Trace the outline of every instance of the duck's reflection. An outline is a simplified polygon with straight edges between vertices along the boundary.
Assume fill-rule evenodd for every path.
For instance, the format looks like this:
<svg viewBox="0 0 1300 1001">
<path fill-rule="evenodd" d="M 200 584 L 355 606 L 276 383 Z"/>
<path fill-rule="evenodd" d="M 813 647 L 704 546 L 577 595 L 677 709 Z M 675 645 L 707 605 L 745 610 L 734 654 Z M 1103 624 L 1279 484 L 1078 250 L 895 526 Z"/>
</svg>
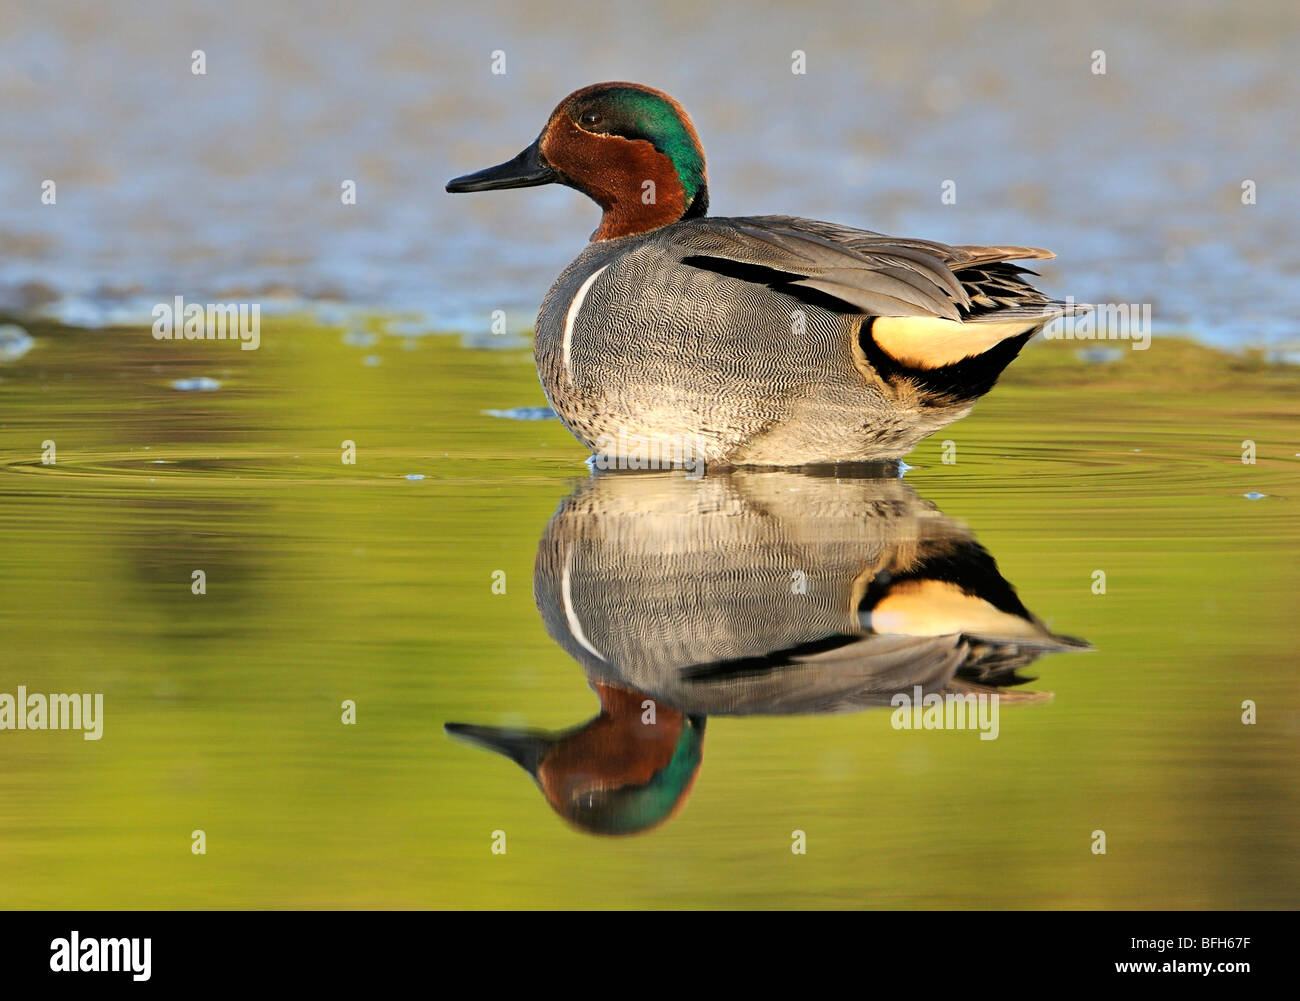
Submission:
<svg viewBox="0 0 1300 1001">
<path fill-rule="evenodd" d="M 538 549 L 534 594 L 550 635 L 582 665 L 600 700 L 601 713 L 580 727 L 554 734 L 448 723 L 448 732 L 509 756 L 534 776 L 552 808 L 587 832 L 633 834 L 665 821 L 684 801 L 700 766 L 706 716 L 829 713 L 887 705 L 897 693 L 990 693 L 1025 680 L 1015 672 L 1043 654 L 1087 645 L 1052 633 L 1025 608 L 990 556 L 961 524 L 945 516 L 900 480 L 839 471 L 832 475 L 779 471 L 743 472 L 692 479 L 677 473 L 596 476 L 576 488 L 552 518 Z"/>
</svg>

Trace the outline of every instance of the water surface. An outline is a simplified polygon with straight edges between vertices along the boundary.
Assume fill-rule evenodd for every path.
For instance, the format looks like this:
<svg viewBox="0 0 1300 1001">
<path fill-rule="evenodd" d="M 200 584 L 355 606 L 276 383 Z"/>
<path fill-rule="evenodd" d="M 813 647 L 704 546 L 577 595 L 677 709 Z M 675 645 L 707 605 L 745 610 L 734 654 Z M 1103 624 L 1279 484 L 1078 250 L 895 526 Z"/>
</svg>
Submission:
<svg viewBox="0 0 1300 1001">
<path fill-rule="evenodd" d="M 640 474 L 602 486 L 584 466 L 585 452 L 556 421 L 511 420 L 483 413 L 544 404 L 528 350 L 467 348 L 458 338 L 394 336 L 377 320 L 364 346 L 344 328 L 281 317 L 265 322 L 258 352 L 219 343 L 155 342 L 145 329 L 82 330 L 31 323 L 32 349 L 0 367 L 0 691 L 103 692 L 105 733 L 97 743 L 68 732 L 0 732 L 0 907 L 1294 907 L 1300 900 L 1296 845 L 1300 719 L 1294 664 L 1294 595 L 1300 586 L 1296 370 L 1168 339 L 1091 364 L 1066 342 L 1033 344 L 972 416 L 918 446 L 902 481 L 777 473 L 690 481 L 679 474 Z M 832 590 L 884 565 L 916 565 L 901 548 L 925 534 L 913 521 L 983 550 L 1045 630 L 1090 641 L 1093 652 L 1046 653 L 1020 671 L 1035 680 L 1009 689 L 996 741 L 969 731 L 895 731 L 888 707 L 788 715 L 691 705 L 708 718 L 693 786 L 672 816 L 634 836 L 593 835 L 560 817 L 516 763 L 445 735 L 444 723 L 562 732 L 597 715 L 588 651 L 563 633 L 564 569 L 544 554 L 557 537 L 663 555 L 669 599 L 629 587 L 607 559 L 571 564 L 567 592 L 585 640 L 611 660 L 619 636 L 644 653 L 635 683 L 644 691 L 667 650 L 695 664 L 728 660 L 722 629 L 799 641 L 852 628 Z M 795 568 L 808 571 L 815 614 L 779 620 L 770 599 Z M 748 532 L 757 556 L 697 573 L 672 553 L 706 553 L 714 539 L 740 554 Z M 590 603 L 615 598 L 641 618 L 598 626 Z M 752 685 L 763 674 L 721 671 L 712 683 Z M 177 391 L 176 379 L 216 379 L 209 392 Z M 1256 702 L 1258 723 L 1242 725 L 1242 701 Z M 808 854 L 791 854 L 793 831 L 806 832 Z M 207 594 L 191 593 L 193 570 L 206 571 Z M 191 832 L 202 829 L 209 852 L 192 855 Z M 1089 850 L 1096 829 L 1109 839 L 1105 857 Z M 1257 463 L 1242 464 L 1243 439 L 1257 444 Z M 341 724 L 346 699 L 357 703 L 357 724 Z M 492 854 L 493 831 L 505 831 L 507 854 Z M 42 465 L 43 442 L 56 442 L 57 463 Z M 674 634 L 664 609 L 694 625 Z M 344 441 L 355 442 L 357 463 L 342 463 Z"/>
</svg>

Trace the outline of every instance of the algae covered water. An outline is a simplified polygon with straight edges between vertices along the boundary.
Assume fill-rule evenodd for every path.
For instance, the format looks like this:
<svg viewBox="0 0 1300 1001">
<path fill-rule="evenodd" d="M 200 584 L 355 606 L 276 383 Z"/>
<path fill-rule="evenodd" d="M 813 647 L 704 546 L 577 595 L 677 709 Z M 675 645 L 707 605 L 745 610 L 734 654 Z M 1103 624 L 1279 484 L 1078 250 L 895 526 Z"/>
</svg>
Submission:
<svg viewBox="0 0 1300 1001">
<path fill-rule="evenodd" d="M 0 732 L 2 907 L 768 907 L 1203 908 L 1296 906 L 1300 709 L 1294 669 L 1294 595 L 1300 583 L 1296 369 L 1157 336 L 1148 350 L 1097 355 L 1067 342 L 1034 343 L 972 415 L 921 444 L 903 476 L 788 472 L 593 474 L 566 429 L 534 409 L 544 404 L 526 343 L 486 348 L 452 335 L 418 336 L 380 317 L 344 328 L 306 318 L 264 317 L 258 351 L 227 344 L 154 341 L 147 328 L 82 329 L 29 322 L 30 345 L 0 366 L 0 632 L 5 693 L 102 693 L 101 735 L 34 729 Z M 1093 650 L 1042 646 L 1003 691 L 994 740 L 968 730 L 896 729 L 867 672 L 851 686 L 817 690 L 833 673 L 802 667 L 803 688 L 779 687 L 743 640 L 832 659 L 845 608 L 881 577 L 937 580 L 942 557 L 1001 615 L 1014 598 L 1048 635 L 1088 642 Z M 646 760 L 675 762 L 678 784 L 611 805 L 562 780 L 598 768 L 627 777 Z M 518 740 L 515 759 L 443 729 L 449 723 L 515 738 L 540 731 L 570 738 L 536 781 Z M 875 649 L 871 661 L 896 682 L 939 662 Z M 637 744 L 642 703 L 617 692 L 648 693 L 661 707 L 658 747 Z M 803 573 L 807 605 L 790 606 L 792 572 Z M 897 600 L 885 610 L 917 624 L 916 607 Z M 598 830 L 615 813 L 639 832 Z"/>
</svg>

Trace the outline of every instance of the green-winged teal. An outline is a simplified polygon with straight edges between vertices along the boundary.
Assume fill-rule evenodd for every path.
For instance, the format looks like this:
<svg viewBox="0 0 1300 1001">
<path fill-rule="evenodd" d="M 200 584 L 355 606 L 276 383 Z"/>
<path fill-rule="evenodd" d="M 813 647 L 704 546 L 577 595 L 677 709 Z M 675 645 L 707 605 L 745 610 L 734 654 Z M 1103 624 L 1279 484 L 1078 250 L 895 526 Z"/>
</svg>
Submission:
<svg viewBox="0 0 1300 1001">
<path fill-rule="evenodd" d="M 835 712 L 889 704 L 891 695 L 919 684 L 929 693 L 955 683 L 1012 685 L 1011 674 L 1045 654 L 1087 647 L 1083 642 L 1055 634 L 1029 611 L 966 526 L 934 509 L 902 480 L 847 476 L 842 468 L 835 476 L 753 470 L 692 480 L 671 473 L 592 477 L 570 495 L 552 517 L 537 553 L 532 590 L 550 636 L 582 665 L 591 682 L 638 691 L 689 714 L 738 716 Z"/>
<path fill-rule="evenodd" d="M 1014 260 L 1053 257 L 1049 251 L 1019 246 L 950 246 L 788 216 L 709 218 L 705 160 L 695 129 L 681 105 L 662 92 L 632 83 L 604 83 L 580 89 L 559 103 L 537 140 L 509 162 L 451 180 L 446 190 L 463 193 L 561 182 L 591 196 L 604 211 L 591 243 L 560 276 L 542 303 L 534 338 L 540 380 L 557 415 L 586 446 L 611 458 L 632 452 L 723 465 L 798 465 L 900 458 L 925 436 L 968 413 L 1030 338 L 1049 321 L 1083 308 L 1052 300 L 1031 286 Z"/>
<path fill-rule="evenodd" d="M 1019 671 L 1045 654 L 1087 648 L 1087 643 L 1055 634 L 1028 610 L 966 527 L 942 514 L 899 479 L 874 479 L 841 469 L 840 475 L 812 476 L 791 471 L 749 470 L 692 480 L 672 473 L 592 476 L 566 499 L 549 522 L 535 559 L 534 596 L 550 636 L 581 665 L 600 702 L 599 716 L 560 733 L 448 723 L 447 732 L 506 755 L 533 775 L 552 809 L 583 830 L 606 834 L 633 834 L 662 822 L 683 803 L 701 765 L 706 717 L 838 713 L 890 706 L 898 694 L 990 695 L 1007 704 L 1041 702 L 1048 694 L 1019 690 Z"/>
</svg>

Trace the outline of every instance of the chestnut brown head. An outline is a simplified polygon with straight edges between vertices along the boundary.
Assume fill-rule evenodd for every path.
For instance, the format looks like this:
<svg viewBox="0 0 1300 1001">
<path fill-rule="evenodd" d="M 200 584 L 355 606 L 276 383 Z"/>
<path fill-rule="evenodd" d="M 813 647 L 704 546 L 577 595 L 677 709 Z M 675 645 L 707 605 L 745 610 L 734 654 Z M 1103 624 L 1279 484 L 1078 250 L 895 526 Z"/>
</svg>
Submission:
<svg viewBox="0 0 1300 1001">
<path fill-rule="evenodd" d="M 636 234 L 706 213 L 708 202 L 706 168 L 699 139 L 687 114 L 676 101 L 662 92 L 636 84 L 615 82 L 588 86 L 569 95 L 555 109 L 538 139 L 511 161 L 449 181 L 448 192 L 467 192 L 560 183 L 584 192 L 602 207 L 604 214 L 593 241 Z"/>
</svg>

